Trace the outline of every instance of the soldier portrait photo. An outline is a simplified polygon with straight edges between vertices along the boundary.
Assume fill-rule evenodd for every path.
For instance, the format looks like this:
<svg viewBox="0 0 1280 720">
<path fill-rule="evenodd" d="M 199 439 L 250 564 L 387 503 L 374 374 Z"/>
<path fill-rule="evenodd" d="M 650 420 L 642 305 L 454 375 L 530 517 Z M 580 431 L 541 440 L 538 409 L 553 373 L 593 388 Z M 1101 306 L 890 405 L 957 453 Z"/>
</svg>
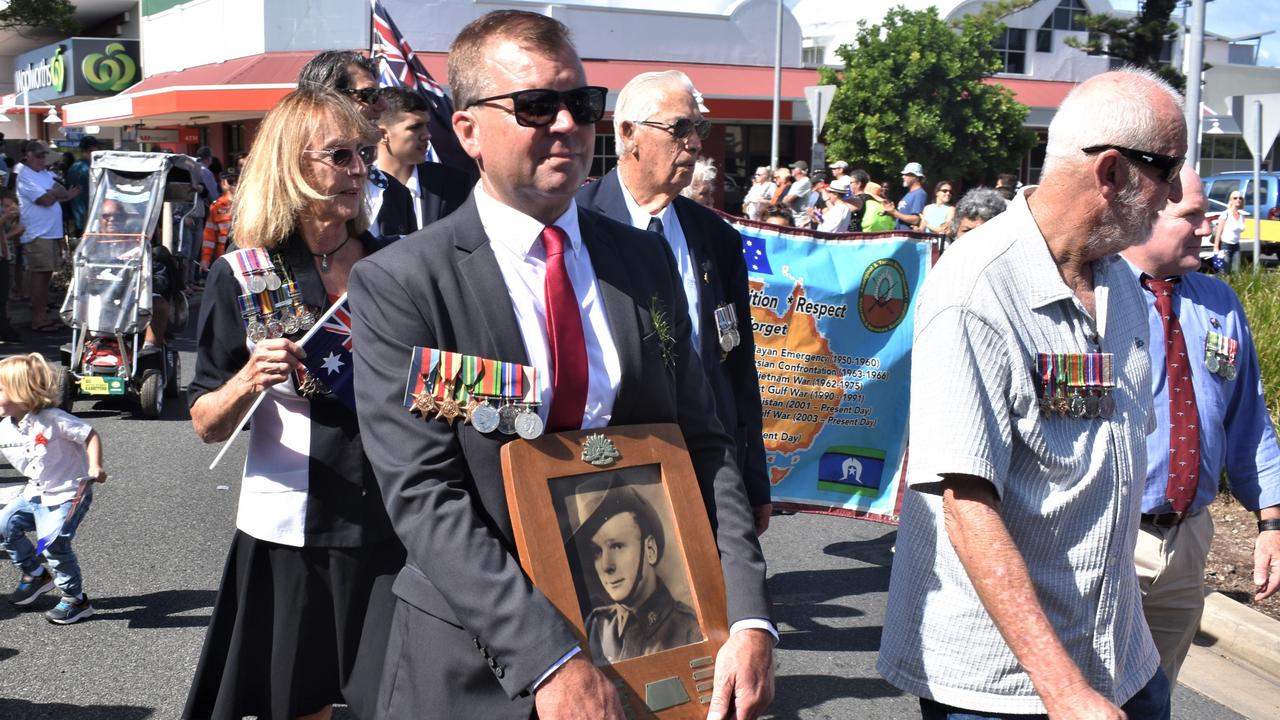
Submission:
<svg viewBox="0 0 1280 720">
<path fill-rule="evenodd" d="M 565 546 L 582 611 L 592 659 L 601 666 L 699 642 L 704 638 L 691 605 L 685 558 L 674 538 L 670 508 L 660 483 L 658 466 L 641 466 L 587 476 L 585 480 L 578 476 L 553 481 L 553 493 L 559 483 L 565 485 L 563 500 L 558 505 L 565 536 Z"/>
</svg>

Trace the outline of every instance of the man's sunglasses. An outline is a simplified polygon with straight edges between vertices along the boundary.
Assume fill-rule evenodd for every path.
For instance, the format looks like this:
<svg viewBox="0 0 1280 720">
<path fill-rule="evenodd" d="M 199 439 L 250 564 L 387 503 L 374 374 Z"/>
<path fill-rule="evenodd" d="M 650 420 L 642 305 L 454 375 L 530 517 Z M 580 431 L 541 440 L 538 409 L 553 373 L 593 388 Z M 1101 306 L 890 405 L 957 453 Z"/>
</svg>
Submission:
<svg viewBox="0 0 1280 720">
<path fill-rule="evenodd" d="M 466 108 L 510 98 L 513 104 L 512 108 L 498 107 L 512 113 L 520 126 L 537 128 L 552 125 L 562 105 L 568 110 L 575 123 L 582 125 L 594 123 L 600 120 L 604 113 L 607 88 L 598 86 L 585 86 L 566 91 L 547 89 L 527 89 L 473 100 L 467 103 Z"/>
<path fill-rule="evenodd" d="M 349 166 L 357 154 L 365 165 L 373 163 L 377 155 L 376 145 L 366 145 L 354 150 L 348 147 L 317 150 L 304 150 L 303 153 L 321 154 L 327 156 L 330 163 L 335 166 L 340 168 Z"/>
<path fill-rule="evenodd" d="M 361 103 L 365 105 L 372 105 L 378 102 L 381 95 L 381 88 L 377 87 L 367 87 L 358 89 L 352 88 L 347 88 L 340 91 L 343 93 L 352 96 Z"/>
<path fill-rule="evenodd" d="M 636 122 L 638 124 L 656 128 L 666 131 L 678 140 L 684 140 L 694 133 L 701 139 L 705 139 L 709 136 L 712 126 L 711 122 L 704 119 L 696 121 L 686 118 L 681 118 L 674 123 L 670 124 L 647 120 Z"/>
<path fill-rule="evenodd" d="M 1185 161 L 1185 157 L 1178 157 L 1143 151 L 1121 146 L 1107 144 L 1087 147 L 1081 150 L 1087 154 L 1093 154 L 1109 150 L 1115 150 L 1124 157 L 1132 161 L 1141 163 L 1153 168 L 1159 172 L 1163 181 L 1169 183 L 1173 182 L 1178 176 Z"/>
</svg>

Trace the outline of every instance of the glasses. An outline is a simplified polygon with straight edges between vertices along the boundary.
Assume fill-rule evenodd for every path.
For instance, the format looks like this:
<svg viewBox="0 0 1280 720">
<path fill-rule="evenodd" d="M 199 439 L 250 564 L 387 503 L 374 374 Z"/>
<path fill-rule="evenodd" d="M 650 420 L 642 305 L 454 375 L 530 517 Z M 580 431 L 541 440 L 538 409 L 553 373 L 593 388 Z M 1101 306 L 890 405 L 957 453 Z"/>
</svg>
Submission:
<svg viewBox="0 0 1280 720">
<path fill-rule="evenodd" d="M 1172 183 L 1179 173 L 1185 161 L 1185 157 L 1177 157 L 1146 151 L 1142 151 L 1121 146 L 1109 145 L 1099 145 L 1082 148 L 1083 153 L 1092 154 L 1108 150 L 1115 150 L 1127 159 L 1149 166 L 1161 173 L 1161 179 L 1167 183 Z"/>
<path fill-rule="evenodd" d="M 364 105 L 372 105 L 378 102 L 381 95 L 381 88 L 377 87 L 356 88 L 348 88 L 341 90 L 342 93 L 351 96 Z"/>
<path fill-rule="evenodd" d="M 566 91 L 547 89 L 529 89 L 473 100 L 467 103 L 466 108 L 481 104 L 490 104 L 498 100 L 511 99 L 513 104 L 511 110 L 501 105 L 500 108 L 514 115 L 518 126 L 537 128 L 549 126 L 554 122 L 562 106 L 568 110 L 575 123 L 582 125 L 595 123 L 600 120 L 604 113 L 607 88 L 598 86 L 585 86 Z"/>
<path fill-rule="evenodd" d="M 638 121 L 637 124 L 643 125 L 660 129 L 670 133 L 675 139 L 683 141 L 688 138 L 691 134 L 696 133 L 699 139 L 705 139 L 709 136 L 712 125 L 710 121 L 704 119 L 696 121 L 686 118 L 680 118 L 675 123 L 667 124 L 655 121 Z"/>
<path fill-rule="evenodd" d="M 940 194 L 945 193 L 949 194 L 953 191 L 949 188 L 943 188 L 938 190 L 939 195 Z"/>
<path fill-rule="evenodd" d="M 366 165 L 372 164 L 376 158 L 377 151 L 375 145 L 366 145 L 354 150 L 348 147 L 317 150 L 304 150 L 305 153 L 326 155 L 330 163 L 336 167 L 343 168 L 351 164 L 354 158 L 358 155 L 361 161 Z"/>
</svg>

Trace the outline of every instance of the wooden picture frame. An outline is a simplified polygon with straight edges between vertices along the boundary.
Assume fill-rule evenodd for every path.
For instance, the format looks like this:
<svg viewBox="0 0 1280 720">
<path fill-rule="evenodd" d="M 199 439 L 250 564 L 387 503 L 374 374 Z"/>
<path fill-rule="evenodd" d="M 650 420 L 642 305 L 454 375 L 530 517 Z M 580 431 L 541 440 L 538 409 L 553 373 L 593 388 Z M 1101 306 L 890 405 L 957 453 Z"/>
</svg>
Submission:
<svg viewBox="0 0 1280 720">
<path fill-rule="evenodd" d="M 502 446 L 501 457 L 511 522 L 523 570 L 576 630 L 585 654 L 618 685 L 629 718 L 704 719 L 710 699 L 716 654 L 729 636 L 725 592 L 719 556 L 699 485 L 679 427 L 673 423 L 614 427 L 549 434 L 531 441 L 517 440 Z M 614 633 L 624 616 L 627 632 Z"/>
</svg>

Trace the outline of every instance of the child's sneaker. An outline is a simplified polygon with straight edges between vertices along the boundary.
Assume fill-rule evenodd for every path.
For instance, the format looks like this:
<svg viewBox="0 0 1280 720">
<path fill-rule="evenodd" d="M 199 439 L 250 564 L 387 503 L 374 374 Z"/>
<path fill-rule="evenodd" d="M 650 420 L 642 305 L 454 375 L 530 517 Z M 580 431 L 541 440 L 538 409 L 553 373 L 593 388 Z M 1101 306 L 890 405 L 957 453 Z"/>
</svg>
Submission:
<svg viewBox="0 0 1280 720">
<path fill-rule="evenodd" d="M 54 584 L 52 573 L 45 569 L 39 576 L 24 575 L 14 592 L 10 596 L 9 601 L 13 606 L 24 606 L 33 602 L 39 597 L 53 588 Z"/>
<path fill-rule="evenodd" d="M 48 621 L 56 624 L 65 625 L 74 623 L 93 614 L 94 610 L 86 593 L 80 601 L 64 595 L 57 605 L 45 614 Z"/>
</svg>

